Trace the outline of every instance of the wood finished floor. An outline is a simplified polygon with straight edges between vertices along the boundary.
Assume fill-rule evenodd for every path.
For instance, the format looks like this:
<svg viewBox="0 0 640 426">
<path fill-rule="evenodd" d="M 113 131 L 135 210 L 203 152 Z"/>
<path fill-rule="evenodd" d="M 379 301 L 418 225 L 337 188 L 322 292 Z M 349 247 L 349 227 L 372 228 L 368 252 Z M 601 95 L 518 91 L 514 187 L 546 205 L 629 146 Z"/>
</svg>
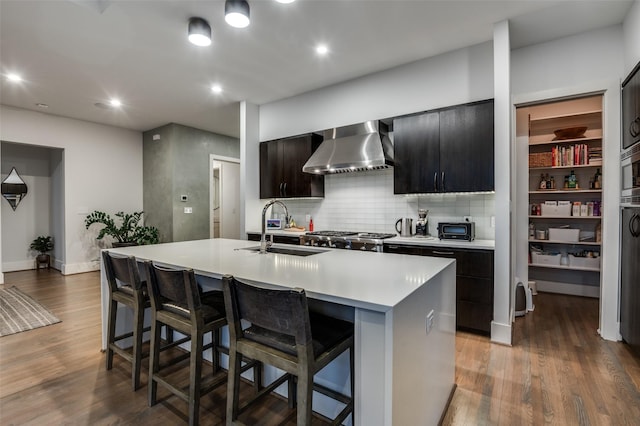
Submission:
<svg viewBox="0 0 640 426">
<path fill-rule="evenodd" d="M 460 332 L 456 338 L 456 381 L 458 386 L 444 420 L 444 425 L 640 425 L 640 360 L 632 355 L 625 344 L 601 340 L 596 331 L 598 320 L 598 300 L 541 293 L 534 298 L 536 310 L 515 322 L 513 347 L 491 344 L 486 337 Z M 53 424 L 86 425 L 141 424 L 169 425 L 186 423 L 186 403 L 165 392 L 159 394 L 161 403 L 148 408 L 146 386 L 135 392 L 130 391 L 129 364 L 115 356 L 113 371 L 104 370 L 104 354 L 100 352 L 100 293 L 98 272 L 64 277 L 54 270 L 6 273 L 3 288 L 16 286 L 49 308 L 63 322 L 50 326 L 0 338 L 0 425 L 49 425 Z M 285 402 L 273 397 L 261 408 L 246 414 L 241 420 L 250 425 L 295 424 Z M 201 425 L 224 425 L 225 386 L 202 398 Z M 143 384 L 148 380 L 143 373 Z"/>
</svg>

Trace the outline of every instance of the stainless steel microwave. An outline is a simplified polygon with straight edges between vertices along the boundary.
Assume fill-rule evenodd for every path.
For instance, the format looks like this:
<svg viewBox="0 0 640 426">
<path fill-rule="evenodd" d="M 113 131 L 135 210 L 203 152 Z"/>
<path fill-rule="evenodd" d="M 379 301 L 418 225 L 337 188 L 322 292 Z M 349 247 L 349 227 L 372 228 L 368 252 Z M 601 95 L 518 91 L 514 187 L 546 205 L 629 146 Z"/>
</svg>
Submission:
<svg viewBox="0 0 640 426">
<path fill-rule="evenodd" d="M 640 206 L 640 143 L 636 143 L 621 154 L 621 206 Z"/>
<path fill-rule="evenodd" d="M 439 239 L 443 239 L 462 240 L 471 241 L 475 239 L 475 222 L 458 222 L 456 223 L 438 223 L 438 235 Z"/>
</svg>

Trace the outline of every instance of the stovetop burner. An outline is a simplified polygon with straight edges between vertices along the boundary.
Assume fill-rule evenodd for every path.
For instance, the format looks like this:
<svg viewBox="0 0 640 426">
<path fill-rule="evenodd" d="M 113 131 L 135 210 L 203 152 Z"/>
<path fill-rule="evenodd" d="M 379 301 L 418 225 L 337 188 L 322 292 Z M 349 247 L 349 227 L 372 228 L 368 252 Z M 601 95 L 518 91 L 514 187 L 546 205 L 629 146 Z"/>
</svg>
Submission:
<svg viewBox="0 0 640 426">
<path fill-rule="evenodd" d="M 329 237 L 342 237 L 355 235 L 359 234 L 357 232 L 347 231 L 315 231 L 311 232 L 307 232 L 306 235 L 322 236 Z"/>
<path fill-rule="evenodd" d="M 390 238 L 395 236 L 394 234 L 382 233 L 358 233 L 357 237 L 361 238 L 374 239 L 383 239 Z"/>
</svg>

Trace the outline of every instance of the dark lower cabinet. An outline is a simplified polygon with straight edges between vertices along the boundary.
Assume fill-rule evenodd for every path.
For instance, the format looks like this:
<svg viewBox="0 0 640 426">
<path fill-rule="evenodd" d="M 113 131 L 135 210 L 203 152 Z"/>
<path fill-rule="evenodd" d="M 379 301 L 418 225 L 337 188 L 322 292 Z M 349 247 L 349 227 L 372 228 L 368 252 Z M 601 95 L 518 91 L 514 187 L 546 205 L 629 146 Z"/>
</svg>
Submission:
<svg viewBox="0 0 640 426">
<path fill-rule="evenodd" d="M 260 199 L 277 198 L 306 197 L 324 197 L 324 175 L 314 175 L 302 172 L 302 167 L 324 139 L 321 135 L 314 133 L 260 143 Z"/>
<path fill-rule="evenodd" d="M 298 236 L 274 235 L 273 238 L 274 243 L 287 244 L 298 245 L 300 244 L 300 240 Z M 247 233 L 248 241 L 260 241 L 261 237 L 261 233 Z"/>
<path fill-rule="evenodd" d="M 427 256 L 452 258 L 456 259 L 456 325 L 457 329 L 475 332 L 483 334 L 490 334 L 493 317 L 494 291 L 493 285 L 494 279 L 493 263 L 494 259 L 494 252 L 490 250 L 458 249 L 392 244 L 385 244 L 384 249 L 385 253 L 394 253 Z"/>
</svg>

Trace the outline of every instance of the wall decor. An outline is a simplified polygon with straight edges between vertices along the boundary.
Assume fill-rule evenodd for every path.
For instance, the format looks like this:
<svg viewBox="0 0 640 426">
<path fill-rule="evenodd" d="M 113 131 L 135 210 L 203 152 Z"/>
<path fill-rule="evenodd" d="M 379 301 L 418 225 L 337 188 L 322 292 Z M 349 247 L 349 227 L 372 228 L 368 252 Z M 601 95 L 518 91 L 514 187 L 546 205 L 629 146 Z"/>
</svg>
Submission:
<svg viewBox="0 0 640 426">
<path fill-rule="evenodd" d="M 2 195 L 9 203 L 14 211 L 15 211 L 18 205 L 28 192 L 26 184 L 19 175 L 14 166 L 8 176 L 2 181 L 1 186 Z"/>
</svg>

